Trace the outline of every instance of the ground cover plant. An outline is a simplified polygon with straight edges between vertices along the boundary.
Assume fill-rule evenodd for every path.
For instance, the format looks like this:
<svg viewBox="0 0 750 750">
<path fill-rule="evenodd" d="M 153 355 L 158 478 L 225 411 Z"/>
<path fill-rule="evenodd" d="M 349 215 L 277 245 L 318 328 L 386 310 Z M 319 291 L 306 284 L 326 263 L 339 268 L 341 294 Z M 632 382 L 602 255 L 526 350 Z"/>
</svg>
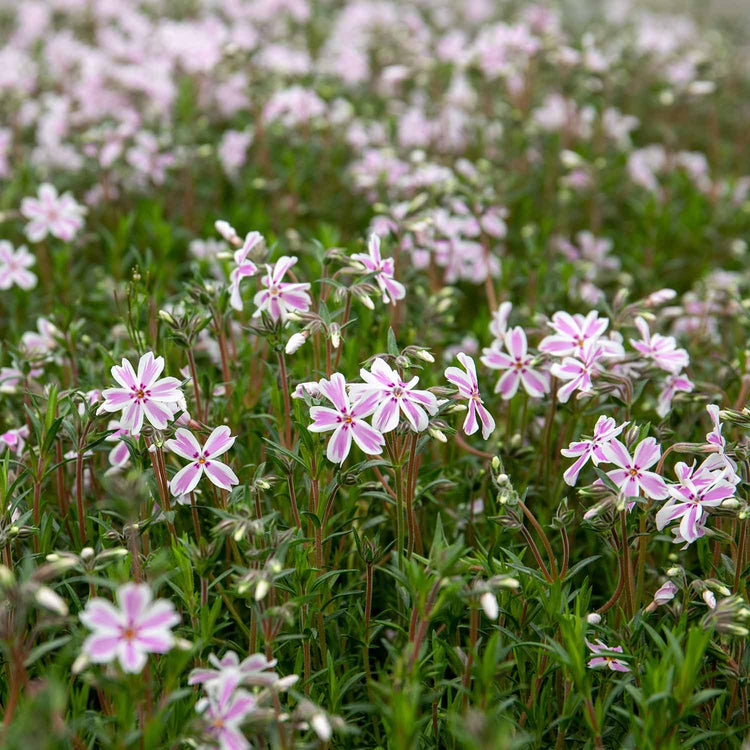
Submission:
<svg viewBox="0 0 750 750">
<path fill-rule="evenodd" d="M 748 634 L 750 434 L 749 107 L 744 15 L 618 0 L 599 4 L 432 0 L 1 0 L 0 5 L 0 662 L 2 748 L 571 748 L 741 748 L 750 743 Z"/>
</svg>

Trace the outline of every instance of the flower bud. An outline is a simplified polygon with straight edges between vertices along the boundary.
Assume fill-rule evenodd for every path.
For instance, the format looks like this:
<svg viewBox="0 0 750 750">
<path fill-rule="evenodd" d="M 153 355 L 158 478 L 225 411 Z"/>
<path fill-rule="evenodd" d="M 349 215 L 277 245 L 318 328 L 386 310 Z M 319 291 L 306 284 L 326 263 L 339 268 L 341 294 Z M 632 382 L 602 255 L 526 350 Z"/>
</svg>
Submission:
<svg viewBox="0 0 750 750">
<path fill-rule="evenodd" d="M 293 354 L 304 345 L 309 335 L 309 331 L 301 331 L 293 334 L 289 339 L 285 347 L 285 354 Z"/>
<path fill-rule="evenodd" d="M 596 625 L 600 624 L 602 619 L 600 614 L 595 612 L 587 614 L 586 618 L 587 622 L 592 625 Z"/>
<path fill-rule="evenodd" d="M 499 608 L 497 600 L 495 596 L 492 592 L 484 592 L 480 598 L 480 604 L 486 616 L 491 620 L 497 620 L 499 613 Z"/>
</svg>

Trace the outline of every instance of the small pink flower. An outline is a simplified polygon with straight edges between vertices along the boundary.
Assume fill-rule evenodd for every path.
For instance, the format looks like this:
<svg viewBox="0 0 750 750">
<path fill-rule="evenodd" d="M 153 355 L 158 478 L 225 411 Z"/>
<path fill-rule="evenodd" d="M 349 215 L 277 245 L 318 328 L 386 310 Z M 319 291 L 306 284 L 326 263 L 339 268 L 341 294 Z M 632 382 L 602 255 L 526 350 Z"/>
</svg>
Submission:
<svg viewBox="0 0 750 750">
<path fill-rule="evenodd" d="M 240 482 L 230 466 L 215 459 L 232 447 L 236 438 L 232 436 L 229 427 L 222 425 L 214 429 L 202 447 L 194 436 L 189 430 L 182 428 L 177 429 L 175 439 L 168 440 L 165 444 L 169 450 L 191 462 L 176 473 L 169 485 L 174 496 L 185 495 L 193 491 L 204 472 L 213 484 L 227 491 Z"/>
<path fill-rule="evenodd" d="M 19 456 L 22 454 L 25 444 L 25 440 L 29 435 L 29 427 L 25 425 L 19 428 L 12 429 L 0 434 L 0 453 L 7 449 L 14 454 Z"/>
<path fill-rule="evenodd" d="M 518 326 L 505 332 L 503 341 L 508 354 L 502 351 L 500 342 L 496 341 L 488 348 L 484 348 L 481 360 L 488 368 L 506 370 L 495 385 L 495 393 L 500 392 L 503 399 L 507 400 L 512 398 L 517 392 L 519 384 L 523 384 L 525 390 L 532 397 L 539 398 L 549 391 L 550 387 L 549 375 L 533 367 L 534 357 L 528 353 L 526 336 L 522 327 Z"/>
<path fill-rule="evenodd" d="M 334 373 L 330 380 L 320 379 L 319 386 L 321 393 L 334 405 L 334 409 L 317 406 L 311 407 L 310 412 L 313 423 L 307 427 L 310 432 L 324 432 L 333 430 L 327 449 L 327 458 L 334 463 L 343 463 L 350 451 L 352 440 L 368 455 L 377 455 L 381 453 L 385 442 L 382 433 L 363 420 L 374 412 L 380 400 L 378 394 L 372 394 L 351 403 L 346 391 L 346 381 L 341 373 Z"/>
<path fill-rule="evenodd" d="M 568 356 L 560 363 L 553 364 L 550 369 L 551 375 L 558 379 L 566 382 L 558 388 L 557 393 L 558 400 L 562 403 L 566 403 L 574 392 L 589 393 L 593 390 L 592 378 L 603 370 L 599 362 L 604 358 L 604 353 L 598 341 L 589 339 L 579 354 L 580 358 Z"/>
<path fill-rule="evenodd" d="M 382 293 L 383 302 L 394 304 L 405 297 L 406 291 L 404 286 L 394 278 L 395 269 L 393 258 L 382 259 L 380 248 L 380 237 L 373 233 L 368 240 L 368 253 L 358 253 L 351 255 L 352 259 L 361 262 L 368 274 L 374 273 L 376 281 Z"/>
<path fill-rule="evenodd" d="M 190 673 L 188 680 L 189 685 L 209 683 L 219 681 L 229 676 L 238 677 L 243 684 L 260 685 L 273 685 L 279 678 L 278 674 L 270 671 L 277 663 L 276 659 L 269 660 L 261 653 L 252 654 L 240 662 L 237 654 L 233 651 L 229 651 L 220 659 L 214 654 L 208 655 L 208 660 L 214 669 L 205 667 L 193 669 Z"/>
<path fill-rule="evenodd" d="M 653 604 L 657 606 L 662 606 L 672 600 L 678 591 L 678 587 L 671 581 L 666 581 L 655 593 L 653 599 Z"/>
<path fill-rule="evenodd" d="M 247 259 L 249 253 L 264 241 L 263 235 L 256 231 L 252 231 L 246 237 L 243 246 L 234 253 L 234 259 L 236 266 L 230 273 L 230 302 L 233 308 L 237 310 L 243 310 L 243 305 L 240 293 L 240 283 L 242 279 L 256 274 L 258 269 L 255 263 Z"/>
<path fill-rule="evenodd" d="M 653 437 L 649 437 L 639 443 L 632 458 L 624 444 L 616 438 L 603 446 L 602 450 L 607 462 L 615 464 L 620 468 L 607 472 L 607 476 L 615 483 L 626 497 L 639 497 L 642 491 L 648 497 L 659 500 L 666 499 L 669 495 L 668 487 L 661 476 L 647 469 L 659 460 L 662 450 Z"/>
<path fill-rule="evenodd" d="M 125 672 L 140 673 L 145 665 L 148 653 L 166 653 L 174 646 L 174 638 L 170 630 L 180 621 L 171 601 L 160 599 L 152 602 L 152 593 L 148 584 L 136 584 L 131 582 L 120 586 L 116 595 L 119 608 L 104 598 L 97 597 L 90 599 L 80 617 L 81 622 L 92 631 L 84 643 L 82 648 L 93 663 L 111 663 L 116 657 Z"/>
<path fill-rule="evenodd" d="M 108 473 L 117 471 L 124 467 L 129 461 L 130 455 L 127 443 L 121 438 L 131 436 L 131 431 L 118 420 L 110 420 L 107 429 L 115 431 L 106 437 L 106 441 L 111 442 L 116 442 L 116 444 L 110 451 L 108 455 L 108 459 L 110 466 Z M 137 441 L 139 435 L 132 435 L 133 439 Z"/>
<path fill-rule="evenodd" d="M 571 486 L 575 486 L 579 473 L 589 459 L 596 465 L 607 460 L 602 448 L 620 434 L 628 423 L 617 426 L 613 418 L 602 415 L 597 420 L 592 438 L 588 440 L 584 440 L 570 443 L 569 448 L 560 450 L 563 456 L 577 459 L 566 471 L 563 476 L 565 482 Z"/>
<path fill-rule="evenodd" d="M 660 334 L 651 334 L 647 322 L 639 315 L 635 320 L 635 324 L 641 334 L 642 340 L 629 340 L 634 348 L 644 357 L 653 361 L 656 366 L 670 373 L 677 374 L 689 365 L 689 356 L 685 349 L 677 348 L 676 338 L 669 336 L 664 336 Z"/>
<path fill-rule="evenodd" d="M 419 378 L 415 377 L 406 383 L 382 358 L 376 358 L 371 367 L 371 372 L 361 368 L 360 374 L 365 383 L 356 383 L 349 386 L 350 395 L 359 399 L 375 395 L 378 399 L 378 404 L 373 415 L 372 425 L 383 434 L 397 428 L 400 412 L 404 415 L 414 431 L 421 432 L 427 428 L 429 421 L 428 415 L 436 414 L 438 406 L 436 397 L 430 391 L 416 389 Z"/>
<path fill-rule="evenodd" d="M 145 416 L 156 429 L 165 429 L 176 410 L 176 405 L 185 398 L 180 388 L 180 381 L 172 377 L 158 378 L 164 368 L 164 360 L 161 356 L 155 358 L 151 351 L 140 357 L 137 374 L 128 360 L 123 359 L 121 366 L 114 365 L 111 369 L 112 375 L 121 387 L 106 389 L 102 392 L 104 401 L 96 413 L 123 411 L 121 425 L 128 428 L 134 436 L 140 434 Z"/>
<path fill-rule="evenodd" d="M 14 250 L 12 244 L 5 240 L 0 240 L 0 290 L 10 289 L 14 284 L 25 290 L 33 289 L 38 281 L 36 275 L 28 270 L 35 263 L 35 258 L 23 245 Z"/>
<path fill-rule="evenodd" d="M 479 392 L 477 376 L 474 360 L 463 352 L 459 352 L 456 356 L 465 369 L 465 372 L 454 366 L 448 367 L 444 373 L 447 380 L 457 387 L 459 397 L 468 400 L 468 411 L 463 426 L 464 431 L 468 436 L 473 434 L 479 429 L 479 425 L 481 421 L 483 438 L 487 440 L 495 428 L 495 421 L 489 411 L 484 407 L 482 398 Z"/>
<path fill-rule="evenodd" d="M 244 689 L 238 688 L 239 676 L 231 675 L 205 685 L 206 696 L 197 702 L 195 708 L 197 713 L 201 714 L 206 723 L 205 732 L 220 750 L 248 750 L 252 747 L 243 734 L 241 726 L 250 714 L 256 709 L 257 703 L 256 697 Z"/>
<path fill-rule="evenodd" d="M 273 268 L 266 263 L 267 274 L 261 278 L 261 282 L 266 288 L 255 295 L 254 302 L 257 307 L 254 317 L 259 317 L 262 311 L 267 311 L 273 320 L 285 322 L 290 311 L 308 311 L 312 303 L 310 296 L 307 292 L 310 288 L 310 283 L 290 283 L 282 281 L 283 277 L 292 266 L 298 262 L 297 257 L 283 256 L 277 260 Z"/>
<path fill-rule="evenodd" d="M 630 672 L 629 668 L 623 660 L 607 655 L 602 656 L 603 653 L 610 652 L 622 654 L 623 650 L 622 646 L 612 647 L 608 647 L 602 640 L 598 639 L 593 644 L 586 640 L 586 644 L 589 649 L 595 656 L 586 663 L 590 668 L 607 667 L 612 671 L 623 672 Z"/>
<path fill-rule="evenodd" d="M 85 213 L 85 208 L 77 203 L 71 194 L 67 192 L 60 196 L 54 186 L 48 183 L 44 183 L 39 187 L 38 198 L 27 197 L 22 200 L 21 207 L 21 212 L 29 221 L 26 227 L 26 235 L 31 242 L 38 242 L 46 238 L 48 234 L 67 242 L 72 240 L 84 224 L 82 217 Z"/>
<path fill-rule="evenodd" d="M 598 311 L 592 311 L 585 317 L 579 314 L 571 315 L 563 311 L 558 311 L 553 316 L 549 325 L 554 329 L 555 333 L 544 338 L 539 345 L 539 351 L 556 357 L 574 356 L 581 357 L 586 344 L 598 340 L 605 332 L 609 323 L 609 318 L 598 318 Z"/>
<path fill-rule="evenodd" d="M 657 407 L 656 412 L 662 419 L 671 411 L 672 401 L 677 392 L 692 392 L 694 385 L 690 379 L 684 374 L 670 374 L 664 379 L 662 389 L 657 398 Z"/>
</svg>

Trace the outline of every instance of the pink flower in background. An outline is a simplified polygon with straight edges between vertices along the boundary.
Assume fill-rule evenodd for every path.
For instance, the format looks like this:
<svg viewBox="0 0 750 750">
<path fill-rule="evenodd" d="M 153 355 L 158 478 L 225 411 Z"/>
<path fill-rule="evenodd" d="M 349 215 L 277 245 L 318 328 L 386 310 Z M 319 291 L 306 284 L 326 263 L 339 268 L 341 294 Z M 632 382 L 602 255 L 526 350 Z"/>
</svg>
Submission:
<svg viewBox="0 0 750 750">
<path fill-rule="evenodd" d="M 241 725 L 256 708 L 258 699 L 249 692 L 238 687 L 239 679 L 237 675 L 230 675 L 206 684 L 206 696 L 198 701 L 195 706 L 196 713 L 201 714 L 206 723 L 205 732 L 220 750 L 248 750 L 252 747 L 243 734 Z"/>
<path fill-rule="evenodd" d="M 571 315 L 563 311 L 558 311 L 553 315 L 549 325 L 554 329 L 555 333 L 544 338 L 539 345 L 539 350 L 547 354 L 558 357 L 571 356 L 581 357 L 586 344 L 598 340 L 605 332 L 609 324 L 609 318 L 598 318 L 598 311 L 592 311 L 586 316 L 579 314 Z"/>
<path fill-rule="evenodd" d="M 607 666 L 610 670 L 620 672 L 630 672 L 629 668 L 623 660 L 607 655 L 606 652 L 611 652 L 623 654 L 623 646 L 609 647 L 598 638 L 593 644 L 586 639 L 586 644 L 589 649 L 595 656 L 588 661 L 587 665 L 592 668 L 603 667 Z"/>
<path fill-rule="evenodd" d="M 58 339 L 61 335 L 60 331 L 46 318 L 40 317 L 37 320 L 37 331 L 28 331 L 23 334 L 21 340 L 24 351 L 30 358 L 37 358 L 42 357 L 58 347 Z"/>
<path fill-rule="evenodd" d="M 202 447 L 189 430 L 182 428 L 177 429 L 176 438 L 166 441 L 166 448 L 191 462 L 181 469 L 172 479 L 170 485 L 172 493 L 176 496 L 188 494 L 195 488 L 204 472 L 213 484 L 227 491 L 240 482 L 230 466 L 215 459 L 232 447 L 236 438 L 231 435 L 230 427 L 222 425 L 213 430 Z"/>
<path fill-rule="evenodd" d="M 726 453 L 726 441 L 722 434 L 722 425 L 719 419 L 720 410 L 718 405 L 712 404 L 706 407 L 713 424 L 712 430 L 706 434 L 707 447 L 714 452 L 704 461 L 703 465 L 706 469 L 713 470 L 719 469 L 724 471 L 726 478 L 734 484 L 737 484 L 741 479 L 737 472 L 737 465 L 733 459 Z"/>
<path fill-rule="evenodd" d="M 652 603 L 647 607 L 647 611 L 651 611 L 657 607 L 662 606 L 670 602 L 674 597 L 678 591 L 678 587 L 673 582 L 668 580 L 655 592 Z"/>
<path fill-rule="evenodd" d="M 507 324 L 512 308 L 512 302 L 506 301 L 500 304 L 497 310 L 493 312 L 491 321 L 489 327 L 490 332 L 495 339 L 503 339 L 507 329 Z"/>
<path fill-rule="evenodd" d="M 279 678 L 278 674 L 270 671 L 277 663 L 276 659 L 267 660 L 263 653 L 252 654 L 240 662 L 237 654 L 233 651 L 227 651 L 221 659 L 212 653 L 208 657 L 208 661 L 214 668 L 203 667 L 194 669 L 189 674 L 188 685 L 212 683 L 230 676 L 239 677 L 239 681 L 245 684 L 258 685 L 273 685 Z"/>
<path fill-rule="evenodd" d="M 129 361 L 123 358 L 121 366 L 116 365 L 111 368 L 112 375 L 121 387 L 105 389 L 102 393 L 104 400 L 97 413 L 122 411 L 121 426 L 126 427 L 135 435 L 139 435 L 145 417 L 151 425 L 158 429 L 165 429 L 173 416 L 178 403 L 185 400 L 180 387 L 180 381 L 172 377 L 158 378 L 164 368 L 164 357 L 155 357 L 151 351 L 140 357 L 137 374 Z"/>
<path fill-rule="evenodd" d="M 243 310 L 243 305 L 240 293 L 240 283 L 242 279 L 256 274 L 258 269 L 255 263 L 247 258 L 248 254 L 265 240 L 258 231 L 254 231 L 247 234 L 243 246 L 234 253 L 234 259 L 236 266 L 230 273 L 230 302 L 233 308 L 237 310 Z"/>
<path fill-rule="evenodd" d="M 368 240 L 368 253 L 358 253 L 351 255 L 352 259 L 363 264 L 368 274 L 374 273 L 376 281 L 382 293 L 383 302 L 394 304 L 405 297 L 405 287 L 394 278 L 395 269 L 393 258 L 382 258 L 380 248 L 380 237 L 373 233 Z"/>
<path fill-rule="evenodd" d="M 576 458 L 575 462 L 567 469 L 563 476 L 565 482 L 571 486 L 575 486 L 579 474 L 584 465 L 590 460 L 596 465 L 607 460 L 602 448 L 620 434 L 628 423 L 617 426 L 613 418 L 602 415 L 598 419 L 595 425 L 592 438 L 570 443 L 568 449 L 561 449 L 561 454 L 568 458 Z"/>
<path fill-rule="evenodd" d="M 310 309 L 312 302 L 307 292 L 310 288 L 310 283 L 290 283 L 281 281 L 284 276 L 298 261 L 297 257 L 283 256 L 277 260 L 273 268 L 266 263 L 267 274 L 261 278 L 261 282 L 266 288 L 255 295 L 254 302 L 257 307 L 254 317 L 259 317 L 262 311 L 266 311 L 274 321 L 281 319 L 282 323 L 286 321 L 290 311 L 297 311 L 304 312 Z"/>
<path fill-rule="evenodd" d="M 482 398 L 479 392 L 477 375 L 474 360 L 461 351 L 456 356 L 465 369 L 465 372 L 454 366 L 448 367 L 444 373 L 447 380 L 457 387 L 459 397 L 468 400 L 468 411 L 463 424 L 464 432 L 468 435 L 474 434 L 479 428 L 480 422 L 482 426 L 482 435 L 486 441 L 495 429 L 495 421 L 489 411 L 484 407 Z"/>
<path fill-rule="evenodd" d="M 129 461 L 130 454 L 127 443 L 121 438 L 131 436 L 131 432 L 128 427 L 122 425 L 119 420 L 110 420 L 107 427 L 108 430 L 114 430 L 113 433 L 107 436 L 106 441 L 111 442 L 116 442 L 116 444 L 110 451 L 108 455 L 108 460 L 110 464 L 110 468 L 107 472 L 114 472 L 124 467 Z M 137 441 L 139 435 L 132 435 L 133 439 Z"/>
<path fill-rule="evenodd" d="M 684 374 L 672 374 L 667 376 L 663 382 L 663 386 L 657 398 L 657 407 L 656 411 L 659 416 L 663 418 L 671 411 L 672 405 L 672 401 L 677 392 L 692 392 L 694 385 L 690 379 Z"/>
<path fill-rule="evenodd" d="M 696 469 L 695 462 L 691 465 L 679 461 L 674 468 L 679 483 L 668 487 L 671 498 L 658 512 L 656 516 L 657 529 L 661 530 L 670 523 L 680 519 L 679 535 L 688 545 L 702 536 L 700 523 L 703 517 L 705 508 L 718 506 L 725 500 L 734 496 L 736 491 L 734 484 L 726 479 L 721 471 L 713 472 L 705 468 L 705 463 Z"/>
<path fill-rule="evenodd" d="M 5 240 L 0 240 L 0 290 L 6 290 L 16 285 L 25 290 L 33 289 L 37 282 L 37 276 L 28 270 L 35 262 L 35 258 L 23 245 L 14 250 L 11 243 Z"/>
<path fill-rule="evenodd" d="M 616 438 L 608 442 L 602 449 L 606 462 L 614 464 L 620 468 L 606 472 L 607 476 L 615 483 L 626 497 L 639 497 L 642 490 L 647 497 L 658 500 L 666 499 L 669 495 L 669 489 L 661 476 L 647 470 L 660 459 L 661 449 L 652 436 L 641 441 L 636 448 L 632 458 L 624 444 Z"/>
<path fill-rule="evenodd" d="M 77 203 L 71 194 L 67 192 L 60 196 L 54 186 L 48 183 L 44 183 L 39 187 L 38 198 L 27 197 L 22 200 L 21 207 L 21 213 L 30 221 L 26 226 L 26 235 L 31 242 L 38 242 L 46 238 L 48 234 L 67 242 L 71 241 L 84 225 L 83 218 L 85 208 Z"/>
<path fill-rule="evenodd" d="M 503 352 L 499 341 L 495 341 L 490 347 L 484 349 L 481 359 L 482 363 L 491 369 L 503 369 L 507 371 L 500 377 L 495 387 L 495 392 L 501 393 L 502 397 L 507 400 L 513 397 L 522 383 L 529 396 L 539 398 L 549 391 L 550 387 L 549 375 L 533 367 L 534 357 L 528 353 L 526 336 L 524 330 L 518 326 L 505 332 L 503 342 L 508 353 Z"/>
<path fill-rule="evenodd" d="M 125 672 L 140 673 L 145 665 L 148 653 L 166 653 L 175 645 L 171 628 L 178 624 L 180 619 L 172 603 L 162 598 L 152 602 L 152 593 L 148 584 L 138 584 L 130 582 L 120 586 L 116 594 L 118 608 L 104 598 L 97 597 L 90 599 L 80 617 L 81 622 L 93 632 L 84 642 L 83 649 L 93 663 L 111 663 L 116 657 Z"/>
<path fill-rule="evenodd" d="M 427 428 L 429 421 L 428 415 L 435 415 L 438 409 L 437 398 L 431 392 L 414 388 L 420 379 L 416 376 L 406 383 L 382 358 L 376 358 L 371 365 L 371 372 L 361 368 L 360 375 L 365 383 L 356 383 L 349 386 L 350 395 L 358 399 L 364 399 L 374 395 L 378 398 L 378 404 L 373 415 L 372 425 L 383 434 L 398 427 L 400 412 L 405 416 L 413 430 L 420 432 Z"/>
<path fill-rule="evenodd" d="M 311 407 L 310 412 L 313 423 L 307 427 L 310 432 L 322 432 L 333 431 L 327 446 L 327 458 L 334 463 L 343 463 L 350 451 L 352 440 L 368 455 L 376 455 L 381 454 L 385 441 L 381 432 L 363 420 L 372 414 L 379 404 L 380 398 L 379 393 L 372 393 L 351 403 L 346 391 L 346 382 L 342 374 L 334 373 L 330 380 L 320 379 L 319 386 L 321 393 L 334 405 L 334 409 L 317 406 Z"/>
<path fill-rule="evenodd" d="M 689 363 L 689 356 L 685 349 L 677 348 L 677 343 L 675 338 L 671 336 L 664 336 L 660 334 L 651 334 L 647 322 L 639 315 L 635 320 L 635 324 L 641 334 L 642 340 L 629 340 L 634 348 L 644 357 L 653 361 L 656 366 L 668 372 L 676 374 L 682 371 Z"/>
<path fill-rule="evenodd" d="M 19 428 L 12 429 L 0 434 L 0 453 L 2 453 L 6 448 L 15 455 L 21 455 L 25 445 L 25 440 L 29 435 L 29 427 L 25 425 Z"/>
<path fill-rule="evenodd" d="M 557 391 L 558 400 L 562 403 L 567 402 L 572 394 L 576 391 L 587 394 L 593 390 L 592 378 L 603 370 L 599 363 L 604 357 L 603 351 L 598 341 L 589 339 L 580 355 L 580 359 L 568 356 L 560 363 L 553 364 L 550 369 L 550 374 L 559 380 L 566 381 Z"/>
</svg>

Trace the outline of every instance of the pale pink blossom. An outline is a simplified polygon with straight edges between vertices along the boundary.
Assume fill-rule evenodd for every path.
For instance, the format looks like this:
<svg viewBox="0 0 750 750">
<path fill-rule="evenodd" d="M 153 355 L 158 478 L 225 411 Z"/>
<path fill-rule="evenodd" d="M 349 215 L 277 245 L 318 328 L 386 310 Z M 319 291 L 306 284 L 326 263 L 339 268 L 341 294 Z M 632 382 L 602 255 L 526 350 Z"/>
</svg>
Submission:
<svg viewBox="0 0 750 750">
<path fill-rule="evenodd" d="M 672 405 L 672 401 L 677 392 L 692 392 L 694 387 L 693 382 L 683 373 L 681 374 L 671 374 L 666 377 L 662 384 L 662 389 L 658 395 L 656 413 L 663 418 L 671 411 Z"/>
<path fill-rule="evenodd" d="M 174 639 L 171 628 L 178 624 L 180 619 L 171 601 L 161 599 L 152 602 L 152 593 L 148 584 L 138 584 L 130 582 L 120 586 L 116 593 L 117 607 L 106 599 L 99 597 L 90 599 L 80 617 L 81 622 L 92 631 L 83 644 L 84 652 L 93 663 L 110 663 L 116 658 L 125 672 L 140 673 L 145 665 L 148 653 L 166 653 L 174 646 Z"/>
<path fill-rule="evenodd" d="M 296 283 L 282 282 L 283 278 L 290 268 L 298 262 L 298 258 L 291 256 L 281 256 L 272 267 L 266 263 L 266 275 L 262 277 L 261 282 L 265 288 L 254 296 L 254 302 L 257 307 L 253 317 L 259 317 L 263 311 L 267 312 L 274 321 L 280 320 L 285 323 L 290 312 L 298 311 L 305 312 L 310 309 L 312 302 L 308 292 L 310 288 L 310 283 Z"/>
<path fill-rule="evenodd" d="M 159 378 L 165 366 L 164 357 L 155 357 L 151 351 L 140 357 L 137 374 L 128 360 L 123 358 L 121 366 L 116 365 L 111 368 L 112 375 L 120 387 L 106 389 L 101 393 L 104 400 L 97 413 L 122 411 L 121 425 L 128 428 L 134 436 L 140 434 L 145 417 L 152 426 L 158 429 L 165 429 L 175 413 L 176 405 L 185 398 L 180 388 L 180 381 L 172 377 Z"/>
<path fill-rule="evenodd" d="M 654 472 L 647 470 L 658 461 L 661 455 L 661 448 L 653 437 L 648 437 L 641 441 L 636 447 L 632 458 L 627 448 L 619 439 L 614 438 L 601 448 L 603 452 L 606 462 L 615 464 L 619 468 L 606 472 L 608 476 L 626 497 L 639 497 L 642 491 L 647 497 L 658 500 L 666 499 L 669 495 L 669 490 L 663 478 Z"/>
<path fill-rule="evenodd" d="M 598 639 L 593 644 L 586 639 L 586 644 L 589 649 L 595 656 L 586 663 L 590 668 L 607 667 L 612 671 L 623 672 L 629 672 L 630 670 L 626 663 L 622 660 L 608 655 L 608 652 L 623 654 L 623 646 L 611 647 L 607 646 L 602 640 Z"/>
<path fill-rule="evenodd" d="M 109 472 L 115 472 L 123 468 L 129 462 L 130 454 L 127 443 L 122 439 L 125 437 L 132 437 L 136 442 L 138 439 L 138 435 L 133 435 L 127 426 L 123 426 L 119 420 L 110 420 L 107 427 L 108 430 L 113 430 L 113 432 L 107 436 L 106 441 L 117 443 L 110 451 L 108 455 L 108 459 L 110 466 Z"/>
<path fill-rule="evenodd" d="M 225 490 L 231 490 L 239 481 L 232 469 L 226 464 L 216 459 L 232 447 L 236 438 L 232 436 L 229 426 L 222 425 L 214 428 L 202 447 L 190 431 L 184 428 L 177 429 L 175 438 L 166 441 L 166 448 L 190 462 L 174 475 L 170 483 L 170 489 L 175 496 L 186 495 L 193 491 L 204 473 L 213 484 Z"/>
<path fill-rule="evenodd" d="M 253 250 L 261 245 L 264 241 L 263 237 L 258 231 L 253 231 L 247 234 L 242 247 L 234 253 L 235 268 L 230 272 L 230 302 L 233 308 L 237 310 L 243 310 L 242 298 L 240 294 L 240 284 L 243 278 L 249 277 L 255 275 L 258 270 L 257 265 L 247 257 Z"/>
<path fill-rule="evenodd" d="M 598 312 L 594 310 L 585 316 L 579 314 L 571 315 L 563 311 L 559 311 L 554 314 L 549 324 L 555 333 L 544 338 L 539 345 L 539 351 L 556 357 L 575 356 L 580 357 L 587 343 L 597 341 L 605 332 L 609 323 L 609 318 L 598 318 Z"/>
<path fill-rule="evenodd" d="M 12 429 L 0 434 L 0 453 L 7 449 L 12 453 L 19 456 L 23 453 L 25 442 L 29 435 L 29 427 L 25 425 L 19 428 Z"/>
<path fill-rule="evenodd" d="M 373 415 L 372 423 L 375 428 L 383 433 L 389 432 L 398 426 L 401 413 L 408 421 L 412 430 L 420 432 L 428 428 L 429 416 L 437 413 L 438 405 L 436 396 L 429 391 L 416 389 L 419 378 L 415 376 L 407 382 L 381 358 L 375 358 L 369 372 L 361 368 L 360 375 L 365 382 L 348 385 L 351 397 L 363 399 L 376 395 L 378 403 Z"/>
<path fill-rule="evenodd" d="M 334 408 L 312 406 L 309 413 L 314 422 L 307 429 L 312 432 L 322 432 L 333 431 L 327 446 L 327 458 L 334 463 L 343 463 L 351 450 L 352 439 L 366 455 L 378 455 L 382 452 L 385 441 L 382 433 L 363 420 L 375 412 L 381 397 L 376 393 L 351 401 L 346 391 L 346 382 L 342 374 L 334 373 L 329 380 L 323 379 L 319 380 L 319 390 L 333 404 Z"/>
<path fill-rule="evenodd" d="M 479 391 L 477 375 L 474 360 L 463 352 L 459 352 L 456 356 L 464 368 L 464 371 L 454 366 L 448 367 L 445 371 L 445 378 L 458 388 L 458 397 L 468 401 L 468 410 L 463 425 L 464 432 L 468 435 L 474 434 L 479 428 L 481 422 L 482 436 L 486 441 L 495 429 L 495 420 L 484 405 Z"/>
<path fill-rule="evenodd" d="M 495 392 L 501 393 L 503 399 L 507 400 L 513 397 L 521 383 L 529 395 L 535 398 L 540 398 L 550 390 L 550 382 L 548 373 L 534 368 L 535 357 L 528 353 L 526 334 L 519 325 L 504 334 L 503 341 L 507 354 L 502 349 L 500 341 L 496 341 L 488 348 L 483 349 L 481 360 L 483 364 L 491 369 L 505 370 L 506 371 L 499 379 L 495 387 Z"/>
<path fill-rule="evenodd" d="M 0 240 L 0 290 L 6 290 L 16 285 L 25 290 L 33 289 L 37 282 L 37 278 L 35 274 L 28 270 L 35 262 L 35 258 L 24 245 L 14 249 L 11 243 L 5 240 Z"/>
<path fill-rule="evenodd" d="M 375 279 L 382 293 L 383 302 L 394 304 L 405 297 L 406 291 L 404 286 L 394 278 L 395 269 L 393 258 L 382 258 L 380 247 L 380 237 L 373 233 L 368 240 L 368 253 L 357 253 L 352 255 L 352 259 L 361 263 L 365 268 L 367 274 L 375 274 Z"/>
<path fill-rule="evenodd" d="M 562 403 L 566 403 L 574 392 L 589 393 L 593 390 L 593 377 L 603 371 L 600 363 L 605 357 L 600 342 L 593 340 L 588 340 L 578 357 L 566 356 L 562 362 L 553 364 L 550 369 L 550 374 L 559 380 L 565 381 L 557 390 L 557 398 Z"/>
<path fill-rule="evenodd" d="M 238 655 L 233 651 L 227 651 L 220 660 L 215 654 L 208 655 L 208 660 L 212 667 L 200 667 L 192 670 L 189 675 L 188 685 L 206 684 L 218 681 L 231 676 L 239 679 L 240 683 L 252 685 L 273 685 L 279 678 L 277 673 L 270 671 L 277 663 L 276 659 L 268 660 L 263 653 L 252 654 L 240 662 Z"/>
<path fill-rule="evenodd" d="M 576 458 L 575 462 L 567 469 L 563 476 L 565 482 L 571 486 L 575 486 L 580 472 L 586 463 L 591 460 L 594 465 L 608 461 L 603 451 L 603 447 L 620 434 L 628 423 L 617 426 L 613 418 L 601 415 L 596 422 L 591 439 L 587 439 L 571 442 L 568 448 L 561 450 L 561 454 L 568 458 Z"/>
<path fill-rule="evenodd" d="M 39 189 L 37 198 L 27 197 L 22 200 L 21 207 L 21 213 L 30 221 L 26 226 L 26 235 L 31 242 L 38 242 L 46 238 L 48 234 L 67 242 L 71 241 L 84 225 L 83 218 L 86 209 L 77 203 L 71 194 L 67 192 L 59 196 L 55 187 L 48 183 L 43 183 Z"/>
<path fill-rule="evenodd" d="M 200 714 L 206 723 L 205 734 L 212 739 L 212 747 L 217 747 L 221 750 L 248 750 L 252 747 L 243 734 L 241 725 L 256 708 L 258 699 L 250 692 L 238 687 L 240 678 L 236 675 L 229 675 L 217 681 L 213 681 L 205 685 L 206 695 L 195 704 L 195 711 Z"/>
<path fill-rule="evenodd" d="M 633 346 L 643 357 L 652 361 L 657 367 L 674 374 L 681 372 L 689 363 L 689 356 L 685 349 L 677 348 L 677 343 L 675 338 L 671 336 L 664 336 L 657 333 L 651 334 L 647 322 L 639 315 L 635 320 L 635 324 L 641 335 L 641 340 L 630 339 Z"/>
</svg>

